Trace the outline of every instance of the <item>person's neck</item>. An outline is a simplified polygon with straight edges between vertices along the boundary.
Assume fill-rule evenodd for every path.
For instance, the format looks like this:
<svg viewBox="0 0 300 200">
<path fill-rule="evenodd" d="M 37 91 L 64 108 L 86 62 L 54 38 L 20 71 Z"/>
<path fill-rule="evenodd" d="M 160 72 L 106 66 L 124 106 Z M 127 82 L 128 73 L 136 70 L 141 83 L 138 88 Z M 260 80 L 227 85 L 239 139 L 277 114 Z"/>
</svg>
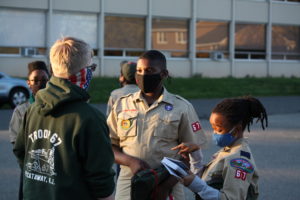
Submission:
<svg viewBox="0 0 300 200">
<path fill-rule="evenodd" d="M 146 101 L 149 106 L 153 104 L 161 95 L 163 92 L 163 87 L 161 87 L 161 88 L 152 93 L 143 93 L 142 91 L 142 96 L 144 97 Z"/>
</svg>

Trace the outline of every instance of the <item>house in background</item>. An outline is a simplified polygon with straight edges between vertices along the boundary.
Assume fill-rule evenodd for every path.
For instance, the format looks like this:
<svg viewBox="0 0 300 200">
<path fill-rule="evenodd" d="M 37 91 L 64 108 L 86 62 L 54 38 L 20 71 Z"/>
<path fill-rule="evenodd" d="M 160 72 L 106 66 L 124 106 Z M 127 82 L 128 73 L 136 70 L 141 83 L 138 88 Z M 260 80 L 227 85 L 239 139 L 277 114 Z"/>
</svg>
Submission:
<svg viewBox="0 0 300 200">
<path fill-rule="evenodd" d="M 179 77 L 189 77 L 195 75 L 201 75 L 205 77 L 243 77 L 247 76 L 264 77 L 268 76 L 275 77 L 300 77 L 300 0 L 174 0 L 90 0 L 86 1 L 76 0 L 30 0 L 22 1 L 0 0 L 0 71 L 15 76 L 25 77 L 27 63 L 33 60 L 43 60 L 48 63 L 48 52 L 53 43 L 62 36 L 72 36 L 80 38 L 88 42 L 94 50 L 95 55 L 94 62 L 100 66 L 95 73 L 99 76 L 119 76 L 119 63 L 124 60 L 136 61 L 139 55 L 146 50 L 153 49 L 161 50 L 167 57 L 169 70 L 172 76 Z"/>
</svg>

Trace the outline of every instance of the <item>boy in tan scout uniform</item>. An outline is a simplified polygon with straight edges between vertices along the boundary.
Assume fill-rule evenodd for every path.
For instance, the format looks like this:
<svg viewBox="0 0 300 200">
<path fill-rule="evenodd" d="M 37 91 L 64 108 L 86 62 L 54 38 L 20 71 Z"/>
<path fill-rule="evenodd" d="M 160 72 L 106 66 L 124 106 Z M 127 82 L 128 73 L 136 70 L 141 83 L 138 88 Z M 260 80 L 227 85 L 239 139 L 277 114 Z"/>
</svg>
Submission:
<svg viewBox="0 0 300 200">
<path fill-rule="evenodd" d="M 107 122 L 110 129 L 110 135 L 115 156 L 115 162 L 121 165 L 121 170 L 117 184 L 116 193 L 116 200 L 130 200 L 131 179 L 134 174 L 141 170 L 148 168 L 156 168 L 160 166 L 160 162 L 164 156 L 175 158 L 179 157 L 178 152 L 170 149 L 182 143 L 194 143 L 199 145 L 203 145 L 207 142 L 204 132 L 201 127 L 200 122 L 192 105 L 187 101 L 181 97 L 170 93 L 163 87 L 162 80 L 168 76 L 168 72 L 166 68 L 166 60 L 164 55 L 158 51 L 151 50 L 144 53 L 138 60 L 136 77 L 137 83 L 141 91 L 122 97 L 115 103 L 109 116 Z M 175 200 L 185 200 L 183 189 L 174 177 L 170 177 L 160 185 L 159 195 L 158 200 L 161 199 L 165 200 L 171 191 Z"/>
<path fill-rule="evenodd" d="M 223 147 L 222 149 L 213 155 L 213 159 L 203 168 L 203 173 L 198 174 L 201 178 L 192 174 L 183 178 L 183 184 L 199 195 L 197 199 L 210 200 L 229 200 L 236 199 L 240 200 L 253 199 L 258 199 L 258 180 L 259 178 L 256 165 L 248 143 L 243 133 L 247 126 L 249 132 L 250 130 L 250 126 L 255 118 L 260 121 L 263 129 L 267 126 L 267 115 L 264 107 L 260 102 L 260 101 L 252 97 L 244 97 L 242 98 L 226 99 L 221 102 L 214 108 L 210 118 L 211 125 L 214 131 L 213 135 L 213 139 L 218 146 Z M 188 151 L 193 151 L 191 147 Z"/>
<path fill-rule="evenodd" d="M 117 99 L 128 94 L 133 93 L 139 91 L 139 89 L 137 85 L 136 84 L 135 77 L 136 67 L 136 63 L 134 62 L 123 61 L 122 63 L 121 61 L 121 68 L 120 72 L 119 81 L 122 86 L 121 88 L 116 89 L 111 92 L 107 105 L 107 109 L 106 114 L 108 116 L 114 103 L 115 103 Z"/>
</svg>

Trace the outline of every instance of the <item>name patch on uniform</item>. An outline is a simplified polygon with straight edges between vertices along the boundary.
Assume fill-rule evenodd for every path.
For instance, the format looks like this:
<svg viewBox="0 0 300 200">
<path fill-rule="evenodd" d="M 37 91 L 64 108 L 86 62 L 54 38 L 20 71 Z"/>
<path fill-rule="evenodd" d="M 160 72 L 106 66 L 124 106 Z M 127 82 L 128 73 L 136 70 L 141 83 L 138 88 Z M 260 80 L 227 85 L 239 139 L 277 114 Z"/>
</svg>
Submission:
<svg viewBox="0 0 300 200">
<path fill-rule="evenodd" d="M 244 181 L 246 178 L 247 174 L 248 173 L 242 170 L 238 169 L 237 169 L 235 174 L 235 178 L 240 179 Z"/>
<path fill-rule="evenodd" d="M 254 167 L 253 166 L 250 162 L 245 159 L 241 158 L 235 158 L 237 159 L 233 159 L 230 161 L 230 165 L 233 167 L 235 167 L 242 170 L 247 173 L 252 173 L 254 171 Z"/>
<path fill-rule="evenodd" d="M 199 131 L 201 128 L 201 126 L 199 122 L 198 121 L 191 124 L 193 132 Z"/>
<path fill-rule="evenodd" d="M 174 110 L 173 109 L 173 105 L 168 104 L 166 105 L 165 106 L 165 110 L 168 111 Z"/>
<path fill-rule="evenodd" d="M 121 123 L 121 125 L 122 129 L 127 130 L 129 129 L 131 125 L 131 121 L 127 119 L 126 120 L 122 120 Z"/>
</svg>

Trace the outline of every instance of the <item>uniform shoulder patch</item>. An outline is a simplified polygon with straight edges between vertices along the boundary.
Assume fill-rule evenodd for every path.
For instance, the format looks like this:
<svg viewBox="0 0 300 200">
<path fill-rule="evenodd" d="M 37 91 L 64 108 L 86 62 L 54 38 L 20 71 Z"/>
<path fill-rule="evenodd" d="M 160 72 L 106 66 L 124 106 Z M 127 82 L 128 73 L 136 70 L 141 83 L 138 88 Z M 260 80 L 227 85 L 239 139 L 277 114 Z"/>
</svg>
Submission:
<svg viewBox="0 0 300 200">
<path fill-rule="evenodd" d="M 241 156 L 245 157 L 249 159 L 251 159 L 251 154 L 249 152 L 243 151 L 241 149 L 240 156 Z"/>
<path fill-rule="evenodd" d="M 248 173 L 252 173 L 254 171 L 254 167 L 253 166 L 248 160 L 241 158 L 234 158 L 236 159 L 233 159 L 230 161 L 230 165 L 233 167 L 240 169 Z"/>
</svg>

